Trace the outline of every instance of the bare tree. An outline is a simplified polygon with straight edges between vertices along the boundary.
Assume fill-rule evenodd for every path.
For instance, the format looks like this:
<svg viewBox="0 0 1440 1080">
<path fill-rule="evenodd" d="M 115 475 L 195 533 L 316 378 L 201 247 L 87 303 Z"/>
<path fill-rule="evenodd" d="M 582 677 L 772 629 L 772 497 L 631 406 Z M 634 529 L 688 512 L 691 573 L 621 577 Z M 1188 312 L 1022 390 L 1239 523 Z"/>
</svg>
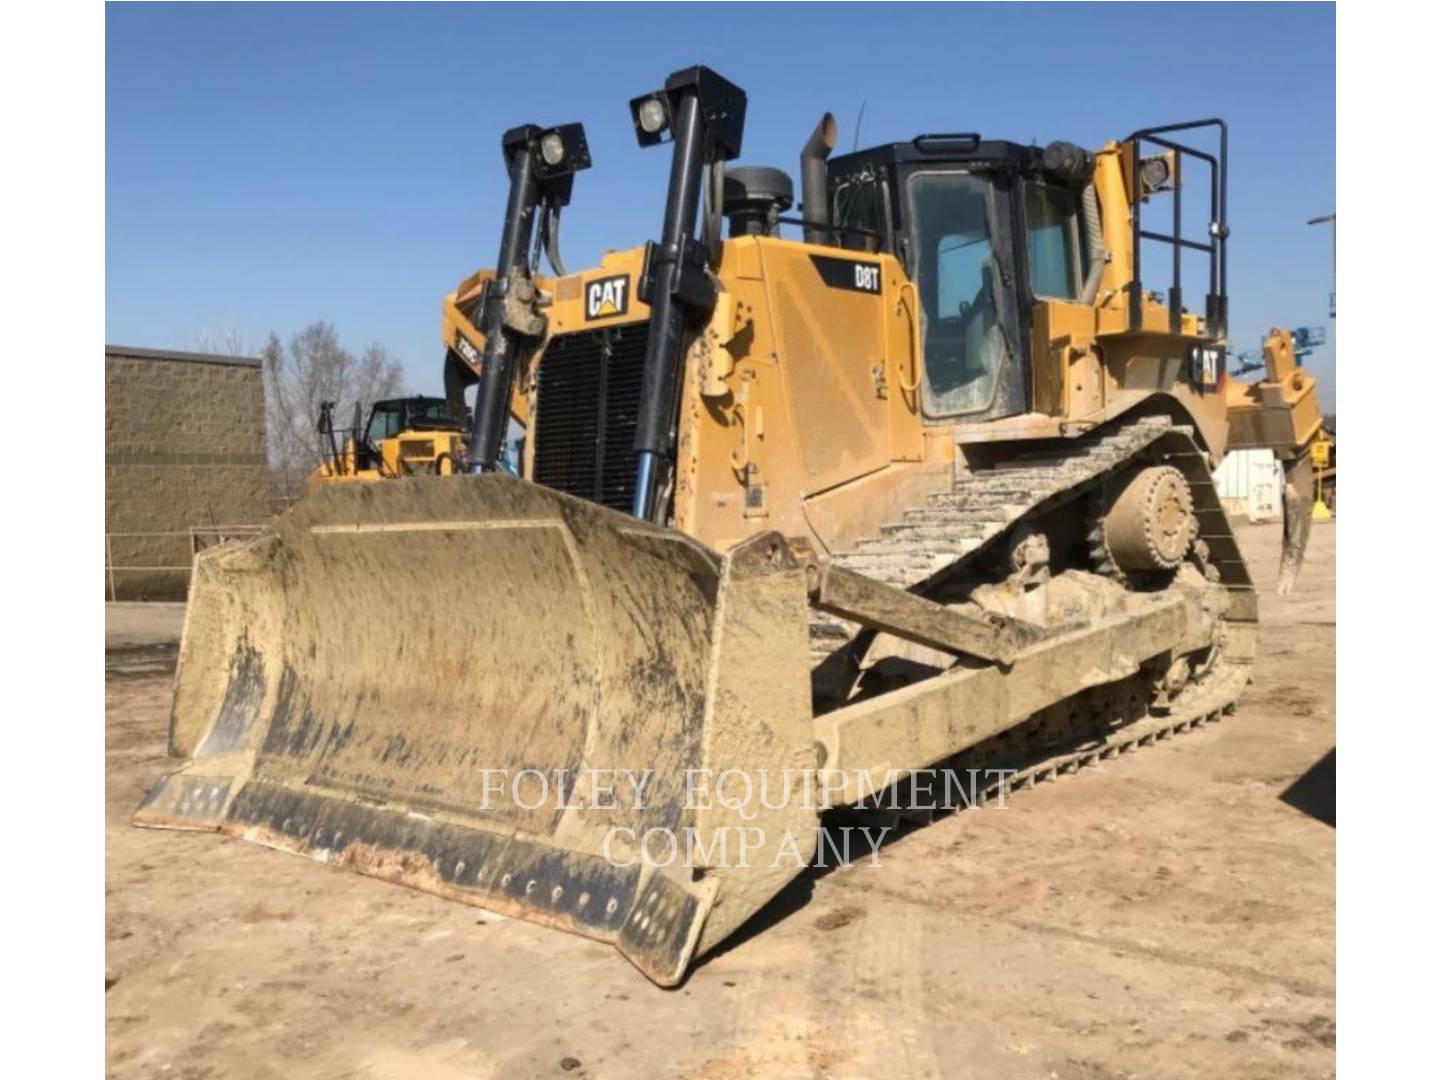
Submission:
<svg viewBox="0 0 1440 1080">
<path fill-rule="evenodd" d="M 213 333 L 207 328 L 203 328 L 196 334 L 196 351 L 211 354 L 242 357 L 248 355 L 248 346 L 246 336 L 242 329 L 232 324 L 221 328 Z"/>
<path fill-rule="evenodd" d="M 307 474 L 323 461 L 328 450 L 322 446 L 316 428 L 321 402 L 335 401 L 337 422 L 346 424 L 357 402 L 364 413 L 374 401 L 406 394 L 403 367 L 382 345 L 370 344 L 358 357 L 341 346 L 333 324 L 318 320 L 302 329 L 285 345 L 273 331 L 260 351 L 263 363 L 270 464 L 279 477 L 284 498 L 297 496 Z"/>
</svg>

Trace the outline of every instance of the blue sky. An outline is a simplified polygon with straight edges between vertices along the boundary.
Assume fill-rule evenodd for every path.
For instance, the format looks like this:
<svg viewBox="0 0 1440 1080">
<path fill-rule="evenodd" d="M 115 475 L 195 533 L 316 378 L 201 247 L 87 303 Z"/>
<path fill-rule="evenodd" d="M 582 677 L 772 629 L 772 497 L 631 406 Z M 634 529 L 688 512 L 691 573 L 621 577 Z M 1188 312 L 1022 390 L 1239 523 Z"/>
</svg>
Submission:
<svg viewBox="0 0 1440 1080">
<path fill-rule="evenodd" d="M 636 246 L 659 231 L 667 155 L 635 146 L 626 103 L 679 67 L 705 62 L 747 90 L 749 102 L 743 161 L 795 168 L 798 149 L 823 110 L 835 111 L 848 150 L 863 101 L 862 145 L 909 138 L 923 131 L 970 130 L 1023 142 L 1063 138 L 1093 147 L 1142 126 L 1219 114 L 1231 123 L 1231 350 L 1254 350 L 1268 326 L 1326 325 L 1332 340 L 1310 361 L 1333 408 L 1333 323 L 1326 318 L 1332 253 L 1328 228 L 1304 225 L 1307 218 L 1335 208 L 1335 23 L 1330 4 L 1062 5 L 126 5 L 106 10 L 106 337 L 110 342 L 183 349 L 236 332 L 254 350 L 272 328 L 284 337 L 315 318 L 330 319 L 351 348 L 379 341 L 403 360 L 414 390 L 439 390 L 442 354 L 438 333 L 440 300 L 467 272 L 493 262 L 505 195 L 498 136 L 514 123 L 584 121 L 596 167 L 579 177 L 564 229 L 565 258 L 571 269 L 594 263 L 605 248 Z"/>
</svg>

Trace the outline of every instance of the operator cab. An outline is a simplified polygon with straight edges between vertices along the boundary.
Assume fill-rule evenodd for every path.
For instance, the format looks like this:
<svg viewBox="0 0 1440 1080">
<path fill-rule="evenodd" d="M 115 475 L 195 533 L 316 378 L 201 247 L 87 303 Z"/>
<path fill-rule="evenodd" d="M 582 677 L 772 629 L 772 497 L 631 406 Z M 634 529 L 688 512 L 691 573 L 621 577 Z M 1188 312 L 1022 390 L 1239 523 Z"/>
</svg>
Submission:
<svg viewBox="0 0 1440 1080">
<path fill-rule="evenodd" d="M 832 242 L 847 249 L 895 254 L 915 283 L 920 299 L 924 353 L 923 409 L 927 419 L 988 420 L 1024 412 L 1029 401 L 1027 350 L 1031 304 L 1035 298 L 1074 300 L 1080 296 L 1087 256 L 1080 218 L 1079 186 L 1047 170 L 1042 148 L 960 134 L 920 136 L 911 142 L 885 145 L 831 159 L 827 173 Z"/>
<path fill-rule="evenodd" d="M 857 251 L 891 253 L 900 261 L 920 296 L 924 367 L 922 407 L 926 419 L 960 422 L 985 421 L 1026 412 L 1032 397 L 1029 356 L 1032 315 L 1039 301 L 1094 305 L 1106 261 L 1092 185 L 1095 157 L 1076 145 L 1054 141 L 1044 148 L 966 134 L 927 135 L 830 159 L 826 173 L 827 206 L 819 216 L 827 219 L 826 242 Z M 1125 139 L 1132 280 L 1125 284 L 1128 328 L 1139 331 L 1147 296 L 1140 275 L 1141 240 L 1170 248 L 1169 331 L 1178 335 L 1186 324 L 1212 352 L 1222 352 L 1228 318 L 1226 270 L 1226 126 L 1222 120 L 1208 119 L 1143 129 Z M 1179 187 L 1181 160 L 1208 173 L 1209 211 L 1204 239 L 1183 236 Z M 1181 254 L 1186 250 L 1209 256 L 1203 317 L 1197 321 L 1183 306 Z M 1164 232 L 1142 224 L 1143 205 L 1159 192 L 1171 196 L 1173 213 Z M 1214 132 L 1219 147 L 1212 154 L 1174 141 L 1177 133 L 1202 130 Z M 1145 145 L 1161 152 L 1145 157 Z"/>
<path fill-rule="evenodd" d="M 362 437 L 358 442 L 357 451 L 360 469 L 377 468 L 381 458 L 380 443 L 408 431 L 463 431 L 462 423 L 455 418 L 446 399 L 437 397 L 416 396 L 377 401 L 373 406 Z"/>
<path fill-rule="evenodd" d="M 461 423 L 453 415 L 445 398 L 417 396 L 406 398 L 381 400 L 374 404 L 365 431 L 365 441 L 373 446 L 385 439 L 394 437 L 405 431 L 442 430 L 461 430 Z"/>
</svg>

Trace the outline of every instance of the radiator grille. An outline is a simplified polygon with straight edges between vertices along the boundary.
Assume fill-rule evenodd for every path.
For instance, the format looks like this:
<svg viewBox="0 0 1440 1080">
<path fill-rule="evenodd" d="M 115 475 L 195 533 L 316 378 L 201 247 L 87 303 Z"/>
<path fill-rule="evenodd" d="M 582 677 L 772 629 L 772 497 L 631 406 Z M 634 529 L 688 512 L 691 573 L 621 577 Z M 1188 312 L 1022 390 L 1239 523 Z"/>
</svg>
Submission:
<svg viewBox="0 0 1440 1080">
<path fill-rule="evenodd" d="M 627 513 L 632 508 L 637 460 L 634 443 L 638 417 L 648 323 L 559 335 L 550 341 L 539 364 L 533 475 L 535 482 Z"/>
</svg>

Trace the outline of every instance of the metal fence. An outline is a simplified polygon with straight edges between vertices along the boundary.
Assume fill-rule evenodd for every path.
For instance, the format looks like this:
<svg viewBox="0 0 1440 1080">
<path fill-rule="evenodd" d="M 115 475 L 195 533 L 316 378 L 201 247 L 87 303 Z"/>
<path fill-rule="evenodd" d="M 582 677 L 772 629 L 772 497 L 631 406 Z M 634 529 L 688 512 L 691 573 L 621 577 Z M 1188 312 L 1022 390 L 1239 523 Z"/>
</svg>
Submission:
<svg viewBox="0 0 1440 1080">
<path fill-rule="evenodd" d="M 260 533 L 265 526 L 255 524 L 221 526 L 193 526 L 186 530 L 151 532 L 107 532 L 105 536 L 106 575 L 108 599 L 113 602 L 117 599 L 116 574 L 138 573 L 184 574 L 187 585 L 193 565 L 194 556 L 204 549 L 230 540 L 254 536 Z M 117 564 L 114 555 L 115 540 L 155 540 L 167 538 L 189 538 L 190 561 L 183 565 L 153 565 Z"/>
</svg>

